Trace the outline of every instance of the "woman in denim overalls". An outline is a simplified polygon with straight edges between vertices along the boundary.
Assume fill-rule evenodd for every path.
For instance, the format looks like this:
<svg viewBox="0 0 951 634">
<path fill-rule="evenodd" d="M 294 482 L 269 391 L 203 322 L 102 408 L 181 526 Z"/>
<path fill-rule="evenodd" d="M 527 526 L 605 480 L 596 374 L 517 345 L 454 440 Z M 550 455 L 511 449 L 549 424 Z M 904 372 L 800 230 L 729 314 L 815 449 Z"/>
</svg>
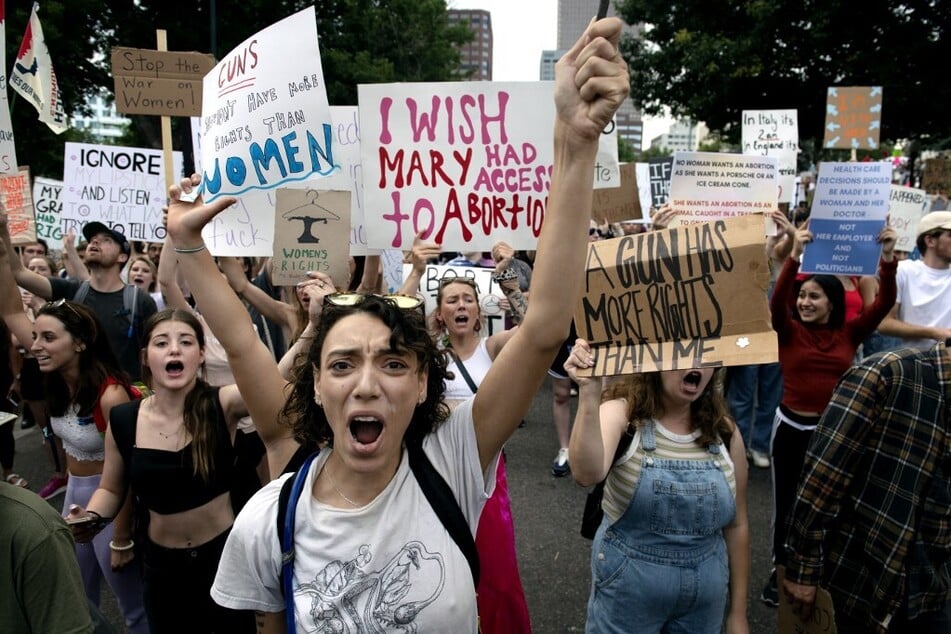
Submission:
<svg viewBox="0 0 951 634">
<path fill-rule="evenodd" d="M 610 632 L 719 633 L 724 626 L 729 633 L 749 632 L 746 609 L 749 571 L 749 537 L 745 498 L 747 467 L 745 458 L 733 463 L 731 456 L 746 457 L 741 436 L 736 431 L 712 368 L 638 374 L 614 383 L 601 398 L 601 380 L 577 376 L 577 369 L 591 367 L 592 359 L 588 343 L 579 339 L 564 367 L 580 386 L 578 411 L 571 437 L 572 475 L 585 487 L 606 479 L 603 502 L 604 518 L 592 544 L 592 588 L 588 603 L 586 632 Z M 634 434 L 628 450 L 614 456 L 624 434 Z"/>
</svg>

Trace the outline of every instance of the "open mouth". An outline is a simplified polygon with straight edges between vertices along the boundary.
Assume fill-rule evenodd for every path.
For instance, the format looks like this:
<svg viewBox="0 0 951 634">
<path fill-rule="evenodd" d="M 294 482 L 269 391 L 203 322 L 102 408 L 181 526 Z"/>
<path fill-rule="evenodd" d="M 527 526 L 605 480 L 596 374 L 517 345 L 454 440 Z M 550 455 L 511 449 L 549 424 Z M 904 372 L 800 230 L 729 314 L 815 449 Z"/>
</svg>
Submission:
<svg viewBox="0 0 951 634">
<path fill-rule="evenodd" d="M 167 374 L 179 374 L 184 371 L 184 364 L 179 361 L 171 361 L 166 364 L 165 369 Z"/>
<path fill-rule="evenodd" d="M 383 423 L 379 420 L 373 417 L 365 416 L 356 417 L 350 422 L 349 427 L 351 435 L 355 441 L 366 446 L 373 443 L 379 438 L 383 430 Z"/>
<path fill-rule="evenodd" d="M 683 379 L 684 383 L 690 386 L 695 387 L 699 387 L 702 380 L 702 372 L 694 370 L 687 373 Z"/>
</svg>

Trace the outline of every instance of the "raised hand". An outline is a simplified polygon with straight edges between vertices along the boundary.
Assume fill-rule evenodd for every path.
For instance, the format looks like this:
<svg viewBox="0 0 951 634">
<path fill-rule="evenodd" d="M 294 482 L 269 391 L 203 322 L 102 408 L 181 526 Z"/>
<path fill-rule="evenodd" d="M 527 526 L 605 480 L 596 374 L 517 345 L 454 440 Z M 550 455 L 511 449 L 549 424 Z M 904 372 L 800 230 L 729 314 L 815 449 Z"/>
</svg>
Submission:
<svg viewBox="0 0 951 634">
<path fill-rule="evenodd" d="M 169 201 L 167 218 L 168 232 L 172 237 L 178 249 L 189 249 L 202 242 L 201 233 L 202 228 L 218 214 L 235 203 L 236 199 L 232 197 L 221 197 L 208 204 L 204 204 L 199 195 L 194 202 L 183 201 L 181 197 L 192 193 L 195 187 L 199 185 L 201 177 L 197 174 L 193 174 L 190 178 L 182 179 L 180 183 L 169 188 Z"/>
</svg>

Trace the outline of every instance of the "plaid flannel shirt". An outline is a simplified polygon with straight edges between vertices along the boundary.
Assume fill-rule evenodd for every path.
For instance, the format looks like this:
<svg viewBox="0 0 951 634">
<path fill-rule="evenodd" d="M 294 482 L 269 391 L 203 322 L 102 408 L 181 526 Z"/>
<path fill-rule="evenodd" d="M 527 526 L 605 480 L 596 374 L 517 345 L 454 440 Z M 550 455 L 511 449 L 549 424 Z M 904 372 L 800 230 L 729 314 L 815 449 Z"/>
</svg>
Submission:
<svg viewBox="0 0 951 634">
<path fill-rule="evenodd" d="M 795 583 L 825 586 L 833 596 L 836 611 L 854 618 L 867 618 L 869 626 L 883 632 L 906 599 L 909 618 L 942 608 L 951 596 L 951 443 L 948 404 L 951 397 L 951 364 L 943 342 L 928 350 L 904 350 L 877 355 L 850 369 L 840 381 L 811 441 L 785 547 L 788 558 L 786 577 Z"/>
</svg>

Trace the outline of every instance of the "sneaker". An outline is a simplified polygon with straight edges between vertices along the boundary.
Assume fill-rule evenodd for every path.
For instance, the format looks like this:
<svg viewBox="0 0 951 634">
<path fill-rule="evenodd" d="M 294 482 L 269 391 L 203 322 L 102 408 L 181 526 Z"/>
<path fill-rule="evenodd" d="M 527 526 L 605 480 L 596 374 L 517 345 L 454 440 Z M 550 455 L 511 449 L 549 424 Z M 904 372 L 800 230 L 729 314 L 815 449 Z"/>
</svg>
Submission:
<svg viewBox="0 0 951 634">
<path fill-rule="evenodd" d="M 45 501 L 65 491 L 67 486 L 67 478 L 53 476 L 43 487 L 38 493 Z"/>
<path fill-rule="evenodd" d="M 750 457 L 753 464 L 758 468 L 769 468 L 771 465 L 771 461 L 769 456 L 767 453 L 755 450 L 751 450 L 750 453 Z"/>
<path fill-rule="evenodd" d="M 764 587 L 761 593 L 760 600 L 769 607 L 779 607 L 779 598 L 776 573 L 774 569 L 767 583 Z"/>
<path fill-rule="evenodd" d="M 551 470 L 554 477 L 565 477 L 570 471 L 568 460 L 568 448 L 561 448 L 552 464 Z"/>
</svg>

